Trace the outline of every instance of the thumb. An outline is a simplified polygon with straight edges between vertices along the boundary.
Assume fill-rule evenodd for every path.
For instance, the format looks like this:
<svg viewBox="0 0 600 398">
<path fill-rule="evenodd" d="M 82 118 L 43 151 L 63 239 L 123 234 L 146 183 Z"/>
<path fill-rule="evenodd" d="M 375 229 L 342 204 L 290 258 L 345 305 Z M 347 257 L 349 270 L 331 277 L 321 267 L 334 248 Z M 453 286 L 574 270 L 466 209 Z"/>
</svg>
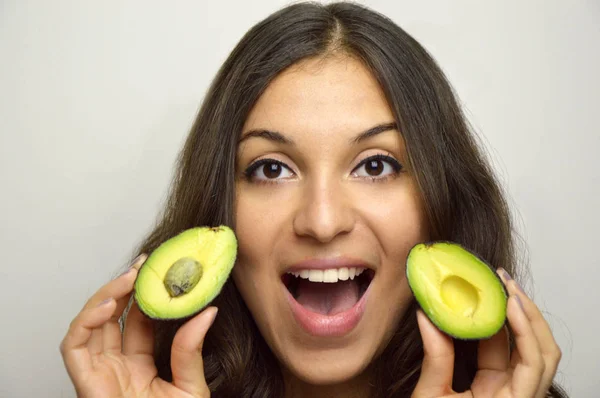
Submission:
<svg viewBox="0 0 600 398">
<path fill-rule="evenodd" d="M 171 355 L 171 364 L 173 379 L 173 384 L 178 388 L 196 397 L 208 397 L 210 393 L 204 377 L 204 372 L 202 354 L 202 348 L 205 336 L 215 319 L 217 312 L 217 307 L 209 307 L 193 318 L 181 327 L 177 332 L 173 340 Z"/>
<path fill-rule="evenodd" d="M 435 327 L 422 311 L 418 309 L 417 314 L 418 324 L 423 342 L 424 354 L 420 377 L 413 393 L 413 397 L 436 397 L 446 395 L 452 393 L 452 384 L 454 361 L 454 346 L 451 338 L 443 333 Z"/>
</svg>

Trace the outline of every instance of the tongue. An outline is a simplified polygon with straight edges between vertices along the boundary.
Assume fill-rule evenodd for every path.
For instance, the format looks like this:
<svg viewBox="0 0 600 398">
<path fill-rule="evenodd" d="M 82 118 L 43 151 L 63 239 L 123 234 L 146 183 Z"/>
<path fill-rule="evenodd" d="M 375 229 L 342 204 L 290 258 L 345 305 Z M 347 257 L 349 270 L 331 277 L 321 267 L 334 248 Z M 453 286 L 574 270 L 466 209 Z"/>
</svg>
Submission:
<svg viewBox="0 0 600 398">
<path fill-rule="evenodd" d="M 340 281 L 333 283 L 324 283 L 312 282 L 302 279 L 298 281 L 296 301 L 308 310 L 325 315 L 334 315 L 349 309 L 355 305 L 359 298 L 359 289 L 358 284 L 355 280 Z"/>
</svg>

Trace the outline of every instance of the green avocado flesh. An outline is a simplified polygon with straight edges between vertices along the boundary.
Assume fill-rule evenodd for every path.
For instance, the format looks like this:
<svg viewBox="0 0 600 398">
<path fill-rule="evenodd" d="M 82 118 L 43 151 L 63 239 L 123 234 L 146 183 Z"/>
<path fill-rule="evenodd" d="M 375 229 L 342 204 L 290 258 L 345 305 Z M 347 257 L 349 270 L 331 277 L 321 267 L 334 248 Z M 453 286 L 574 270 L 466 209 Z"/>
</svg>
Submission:
<svg viewBox="0 0 600 398">
<path fill-rule="evenodd" d="M 140 310 L 149 317 L 155 319 L 178 319 L 188 317 L 197 313 L 207 306 L 219 293 L 227 280 L 234 265 L 237 253 L 237 240 L 232 230 L 226 226 L 212 227 L 199 227 L 187 230 L 166 241 L 153 251 L 141 268 L 134 286 L 135 292 L 134 296 Z"/>
<path fill-rule="evenodd" d="M 482 260 L 459 245 L 451 242 L 418 243 L 408 254 L 406 269 L 407 279 L 416 299 L 426 315 L 441 331 L 458 339 L 468 340 L 489 338 L 498 332 L 505 323 L 506 316 L 507 296 L 503 285 L 497 274 Z"/>
</svg>

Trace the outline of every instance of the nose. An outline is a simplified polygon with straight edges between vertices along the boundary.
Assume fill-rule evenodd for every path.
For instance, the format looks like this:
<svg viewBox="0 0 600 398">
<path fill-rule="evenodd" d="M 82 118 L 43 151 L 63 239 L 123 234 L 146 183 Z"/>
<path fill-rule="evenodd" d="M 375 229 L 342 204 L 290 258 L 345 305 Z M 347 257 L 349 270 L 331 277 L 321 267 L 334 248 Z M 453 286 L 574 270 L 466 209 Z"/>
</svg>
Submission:
<svg viewBox="0 0 600 398">
<path fill-rule="evenodd" d="M 351 198 L 343 192 L 343 189 L 338 184 L 323 180 L 307 186 L 301 193 L 300 205 L 295 215 L 293 225 L 295 233 L 299 236 L 309 236 L 323 243 L 331 242 L 338 235 L 350 232 L 354 228 L 355 222 L 355 216 L 351 204 Z"/>
</svg>

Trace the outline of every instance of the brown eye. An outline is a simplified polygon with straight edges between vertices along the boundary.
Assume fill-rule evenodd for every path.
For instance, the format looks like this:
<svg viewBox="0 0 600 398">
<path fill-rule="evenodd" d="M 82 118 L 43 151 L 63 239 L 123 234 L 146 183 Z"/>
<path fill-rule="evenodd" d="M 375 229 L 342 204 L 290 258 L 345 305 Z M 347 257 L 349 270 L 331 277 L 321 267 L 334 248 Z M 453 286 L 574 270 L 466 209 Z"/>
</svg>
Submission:
<svg viewBox="0 0 600 398">
<path fill-rule="evenodd" d="M 279 177 L 282 171 L 282 167 L 280 164 L 276 163 L 268 163 L 264 165 L 263 166 L 263 172 L 266 178 L 273 179 Z"/>
<path fill-rule="evenodd" d="M 383 162 L 380 160 L 369 160 L 365 165 L 365 169 L 367 173 L 368 174 L 372 176 L 377 176 L 381 174 L 384 168 Z"/>
<path fill-rule="evenodd" d="M 359 177 L 365 177 L 374 180 L 384 180 L 386 177 L 391 176 L 398 175 L 402 168 L 402 165 L 397 160 L 390 156 L 386 155 L 374 155 L 362 161 L 353 171 L 353 175 Z"/>
<path fill-rule="evenodd" d="M 295 174 L 287 165 L 277 160 L 268 158 L 264 159 L 261 159 L 250 165 L 244 172 L 247 178 L 254 181 L 271 182 L 277 182 L 280 180 L 287 180 L 293 178 Z"/>
</svg>

